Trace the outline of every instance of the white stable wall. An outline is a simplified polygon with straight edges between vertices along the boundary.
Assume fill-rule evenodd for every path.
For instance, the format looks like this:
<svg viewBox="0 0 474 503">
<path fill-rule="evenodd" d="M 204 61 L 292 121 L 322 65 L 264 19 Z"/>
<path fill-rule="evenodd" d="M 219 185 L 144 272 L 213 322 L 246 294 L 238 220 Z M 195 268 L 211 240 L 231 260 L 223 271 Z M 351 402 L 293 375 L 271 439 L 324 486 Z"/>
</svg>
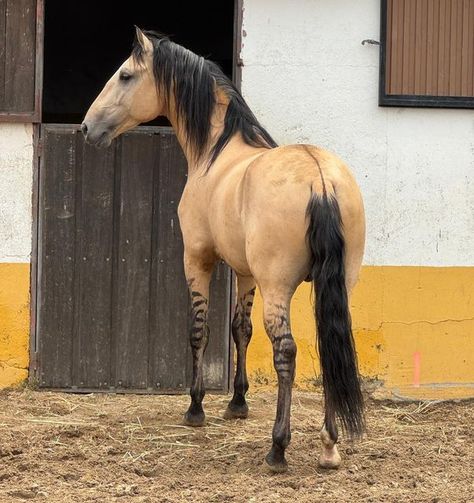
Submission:
<svg viewBox="0 0 474 503">
<path fill-rule="evenodd" d="M 21 263 L 30 261 L 31 247 L 32 240 L 31 236 L 32 224 L 32 177 L 33 155 L 32 124 L 23 124 L 0 123 L 0 263 Z"/>
<path fill-rule="evenodd" d="M 378 106 L 379 48 L 374 45 L 360 45 L 365 38 L 379 40 L 380 0 L 244 0 L 242 91 L 255 114 L 280 143 L 312 143 L 332 150 L 347 162 L 354 172 L 363 192 L 368 220 L 368 237 L 365 265 L 404 265 L 457 266 L 474 265 L 474 110 L 389 108 Z"/>
</svg>

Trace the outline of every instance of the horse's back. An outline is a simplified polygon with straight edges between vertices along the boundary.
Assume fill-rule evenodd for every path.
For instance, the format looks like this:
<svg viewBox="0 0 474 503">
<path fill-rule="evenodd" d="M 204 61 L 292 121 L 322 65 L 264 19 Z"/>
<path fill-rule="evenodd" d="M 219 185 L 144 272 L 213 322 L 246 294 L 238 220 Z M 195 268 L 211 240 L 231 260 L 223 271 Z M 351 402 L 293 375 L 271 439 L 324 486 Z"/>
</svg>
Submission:
<svg viewBox="0 0 474 503">
<path fill-rule="evenodd" d="M 359 194 L 359 189 L 351 172 L 345 163 L 332 152 L 316 146 L 299 144 L 282 146 L 269 150 L 251 162 L 246 173 L 247 181 L 255 187 L 264 184 L 264 192 L 269 192 L 270 187 L 275 187 L 278 193 L 278 188 L 284 186 L 292 187 L 309 186 L 318 191 L 323 189 L 324 184 L 337 190 L 349 189 L 354 190 Z"/>
</svg>

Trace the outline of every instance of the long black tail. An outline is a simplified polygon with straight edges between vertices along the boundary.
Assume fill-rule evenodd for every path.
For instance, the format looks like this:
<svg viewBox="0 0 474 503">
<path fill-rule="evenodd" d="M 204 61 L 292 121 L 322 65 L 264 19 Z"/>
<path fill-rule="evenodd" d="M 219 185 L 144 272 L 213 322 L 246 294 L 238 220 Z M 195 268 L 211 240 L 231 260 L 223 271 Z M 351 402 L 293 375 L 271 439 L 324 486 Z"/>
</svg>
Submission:
<svg viewBox="0 0 474 503">
<path fill-rule="evenodd" d="M 343 428 L 352 439 L 362 436 L 364 428 L 363 399 L 360 386 L 356 355 L 352 333 L 344 266 L 345 244 L 343 235 L 341 214 L 337 201 L 333 195 L 320 196 L 313 193 L 307 209 L 310 221 L 307 236 L 313 257 L 312 278 L 316 296 L 315 313 L 318 336 L 318 346 L 322 373 L 326 412 L 326 427 L 333 438 L 337 438 L 334 420 L 336 416 L 340 419 Z"/>
</svg>

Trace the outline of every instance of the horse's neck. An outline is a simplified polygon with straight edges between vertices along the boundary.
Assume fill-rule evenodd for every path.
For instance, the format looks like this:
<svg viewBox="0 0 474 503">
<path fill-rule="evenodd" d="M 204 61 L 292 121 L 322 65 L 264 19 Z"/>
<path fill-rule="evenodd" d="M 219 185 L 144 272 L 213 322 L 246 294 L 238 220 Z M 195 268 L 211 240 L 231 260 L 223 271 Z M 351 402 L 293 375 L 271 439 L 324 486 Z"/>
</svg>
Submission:
<svg viewBox="0 0 474 503">
<path fill-rule="evenodd" d="M 266 151 L 266 148 L 252 146 L 246 143 L 238 131 L 231 139 L 215 160 L 210 169 L 212 173 L 218 176 L 222 170 L 227 170 L 234 166 L 254 157 L 260 153 Z M 175 126 L 170 119 L 177 136 L 178 141 L 182 148 L 188 163 L 188 178 L 195 176 L 201 176 L 207 173 L 209 166 L 210 150 L 222 132 L 223 128 L 223 122 L 221 127 L 216 127 L 216 122 L 213 122 L 214 131 L 211 135 L 210 140 L 209 150 L 201 159 L 196 161 L 196 157 L 192 149 L 187 143 L 185 133 Z"/>
<path fill-rule="evenodd" d="M 200 174 L 207 171 L 211 151 L 212 147 L 223 132 L 226 112 L 227 111 L 228 101 L 224 94 L 218 92 L 217 99 L 217 104 L 210 124 L 211 130 L 207 150 L 204 154 L 201 159 L 198 159 L 192 147 L 187 141 L 187 137 L 186 132 L 182 126 L 183 122 L 178 119 L 174 102 L 171 102 L 167 115 L 185 155 L 188 163 L 188 174 L 192 176 L 194 174 Z M 240 161 L 247 156 L 250 157 L 261 149 L 250 146 L 244 142 L 240 134 L 238 132 L 229 142 L 213 164 L 214 171 L 217 171 L 219 165 L 223 165 L 228 166 Z"/>
</svg>

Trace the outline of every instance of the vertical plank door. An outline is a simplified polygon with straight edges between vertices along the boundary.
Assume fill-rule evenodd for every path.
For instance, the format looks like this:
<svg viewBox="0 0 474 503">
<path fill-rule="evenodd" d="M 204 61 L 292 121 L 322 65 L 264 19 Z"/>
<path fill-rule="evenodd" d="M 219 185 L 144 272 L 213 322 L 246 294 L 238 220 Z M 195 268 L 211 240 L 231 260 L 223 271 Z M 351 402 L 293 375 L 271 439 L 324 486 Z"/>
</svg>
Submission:
<svg viewBox="0 0 474 503">
<path fill-rule="evenodd" d="M 161 393 L 185 391 L 191 383 L 191 359 L 188 341 L 190 308 L 182 261 L 183 247 L 176 209 L 186 180 L 186 162 L 172 130 L 165 128 L 139 128 L 123 135 L 104 151 L 85 144 L 77 126 L 43 125 L 42 130 L 42 155 L 40 169 L 36 346 L 36 377 L 39 387 L 75 391 L 120 391 Z M 205 378 L 208 389 L 227 391 L 229 376 L 229 328 L 231 276 L 228 268 L 220 263 L 215 272 L 211 289 L 210 325 L 211 335 L 205 363 Z"/>
</svg>

